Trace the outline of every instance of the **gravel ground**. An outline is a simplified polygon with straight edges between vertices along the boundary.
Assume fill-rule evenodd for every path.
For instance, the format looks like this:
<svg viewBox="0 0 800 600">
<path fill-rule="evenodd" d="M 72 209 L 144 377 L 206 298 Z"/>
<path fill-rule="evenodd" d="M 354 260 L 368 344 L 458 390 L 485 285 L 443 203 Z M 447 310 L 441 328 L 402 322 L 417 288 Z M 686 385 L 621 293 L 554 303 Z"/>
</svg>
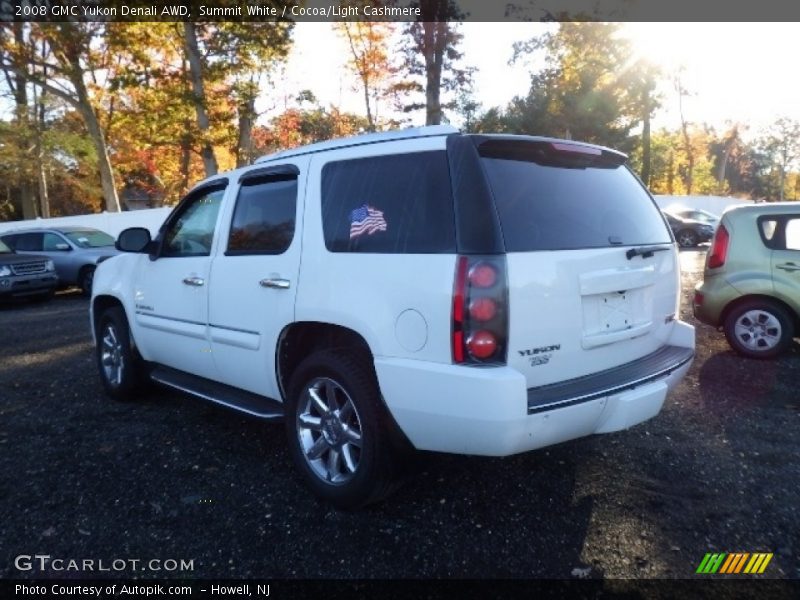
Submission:
<svg viewBox="0 0 800 600">
<path fill-rule="evenodd" d="M 690 372 L 657 418 L 625 432 L 585 439 L 505 459 L 420 455 L 419 473 L 386 502 L 357 513 L 338 512 L 311 497 L 292 470 L 280 425 L 264 424 L 169 391 L 157 390 L 133 405 L 107 401 L 95 372 L 85 298 L 64 292 L 48 303 L 0 306 L 0 578 L 19 577 L 13 561 L 18 554 L 42 553 L 65 558 L 194 560 L 193 576 L 290 578 L 573 577 L 637 578 L 690 577 L 706 552 L 775 552 L 765 577 L 800 578 L 800 525 L 797 502 L 800 487 L 800 401 L 797 393 L 800 368 L 800 345 L 773 363 L 746 360 L 733 355 L 721 334 L 698 323 L 698 355 Z M 689 294 L 702 269 L 702 252 L 684 252 L 684 319 L 692 322 Z"/>
</svg>

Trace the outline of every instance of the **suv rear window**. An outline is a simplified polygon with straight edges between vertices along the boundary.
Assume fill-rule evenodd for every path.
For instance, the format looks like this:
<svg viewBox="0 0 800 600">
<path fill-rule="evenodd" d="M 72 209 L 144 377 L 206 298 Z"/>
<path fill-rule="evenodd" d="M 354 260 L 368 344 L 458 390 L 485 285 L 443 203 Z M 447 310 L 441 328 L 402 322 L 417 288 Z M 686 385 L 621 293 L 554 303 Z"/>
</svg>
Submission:
<svg viewBox="0 0 800 600">
<path fill-rule="evenodd" d="M 447 158 L 445 150 L 371 157 L 327 163 L 322 170 L 322 193 L 321 198 L 323 225 L 326 247 L 333 252 L 403 253 L 451 253 L 456 251 L 453 203 Z"/>
<path fill-rule="evenodd" d="M 482 163 L 492 189 L 501 223 L 506 250 L 510 252 L 596 248 L 624 245 L 671 243 L 671 237 L 657 208 L 642 186 L 616 155 L 589 148 L 563 143 L 497 140 L 482 143 L 479 148 Z"/>
</svg>

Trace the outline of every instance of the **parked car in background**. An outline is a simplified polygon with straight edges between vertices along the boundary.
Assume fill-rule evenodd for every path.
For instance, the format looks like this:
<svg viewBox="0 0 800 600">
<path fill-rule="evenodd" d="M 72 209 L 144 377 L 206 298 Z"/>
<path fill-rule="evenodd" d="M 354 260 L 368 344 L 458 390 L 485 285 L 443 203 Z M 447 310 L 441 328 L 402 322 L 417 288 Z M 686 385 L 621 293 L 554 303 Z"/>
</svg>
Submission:
<svg viewBox="0 0 800 600">
<path fill-rule="evenodd" d="M 681 218 L 695 221 L 709 225 L 716 230 L 720 220 L 720 216 L 701 209 L 687 208 L 683 209 L 671 209 L 667 211 L 670 214 Z"/>
<path fill-rule="evenodd" d="M 693 220 L 680 217 L 664 211 L 662 211 L 667 222 L 672 230 L 676 240 L 680 246 L 684 248 L 695 247 L 701 243 L 710 241 L 714 233 L 714 228 L 710 225 Z"/>
<path fill-rule="evenodd" d="M 722 329 L 731 347 L 744 356 L 756 358 L 770 358 L 778 355 L 787 349 L 798 331 L 800 322 L 800 204 L 792 202 L 750 205 L 729 210 L 724 213 L 707 257 L 703 282 L 696 287 L 693 304 L 695 316 L 703 322 Z"/>
<path fill-rule="evenodd" d="M 53 261 L 45 258 L 35 258 L 17 254 L 0 240 L 0 298 L 19 297 L 47 298 L 52 295 L 58 283 Z"/>
<path fill-rule="evenodd" d="M 0 239 L 20 255 L 35 255 L 51 259 L 55 265 L 60 287 L 79 286 L 86 296 L 90 296 L 96 266 L 104 260 L 119 253 L 114 247 L 115 239 L 107 233 L 96 229 L 70 226 L 11 231 L 0 235 Z"/>
</svg>

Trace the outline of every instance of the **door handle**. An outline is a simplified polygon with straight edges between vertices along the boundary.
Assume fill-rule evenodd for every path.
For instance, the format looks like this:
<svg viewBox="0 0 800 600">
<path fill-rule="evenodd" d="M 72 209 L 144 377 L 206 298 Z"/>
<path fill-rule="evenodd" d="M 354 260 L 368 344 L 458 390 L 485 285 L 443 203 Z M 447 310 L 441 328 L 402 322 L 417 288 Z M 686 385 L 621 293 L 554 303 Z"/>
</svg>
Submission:
<svg viewBox="0 0 800 600">
<path fill-rule="evenodd" d="M 202 278 L 194 276 L 190 276 L 183 279 L 183 283 L 187 285 L 194 286 L 203 286 L 206 281 Z"/>
<path fill-rule="evenodd" d="M 796 265 L 795 263 L 789 262 L 788 263 L 784 263 L 776 266 L 776 268 L 787 271 L 787 272 L 800 271 L 800 266 Z"/>
<path fill-rule="evenodd" d="M 290 289 L 290 281 L 286 279 L 276 278 L 265 278 L 267 279 L 262 279 L 259 283 L 262 287 L 278 289 Z"/>
</svg>

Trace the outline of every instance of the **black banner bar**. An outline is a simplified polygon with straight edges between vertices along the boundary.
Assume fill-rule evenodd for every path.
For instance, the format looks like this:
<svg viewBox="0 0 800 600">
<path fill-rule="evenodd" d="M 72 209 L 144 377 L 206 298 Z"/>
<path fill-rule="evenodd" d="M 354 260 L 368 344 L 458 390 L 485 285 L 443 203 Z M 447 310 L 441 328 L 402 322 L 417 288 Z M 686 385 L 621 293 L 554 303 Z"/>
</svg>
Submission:
<svg viewBox="0 0 800 600">
<path fill-rule="evenodd" d="M 441 20 L 475 22 L 565 21 L 698 22 L 748 22 L 800 21 L 800 2 L 789 0 L 767 0 L 736 2 L 717 0 L 452 0 L 452 9 L 437 17 L 422 10 L 418 0 L 140 0 L 0 0 L 0 21 L 60 22 L 65 21 L 99 22 L 106 21 L 290 21 L 301 22 Z"/>
</svg>

